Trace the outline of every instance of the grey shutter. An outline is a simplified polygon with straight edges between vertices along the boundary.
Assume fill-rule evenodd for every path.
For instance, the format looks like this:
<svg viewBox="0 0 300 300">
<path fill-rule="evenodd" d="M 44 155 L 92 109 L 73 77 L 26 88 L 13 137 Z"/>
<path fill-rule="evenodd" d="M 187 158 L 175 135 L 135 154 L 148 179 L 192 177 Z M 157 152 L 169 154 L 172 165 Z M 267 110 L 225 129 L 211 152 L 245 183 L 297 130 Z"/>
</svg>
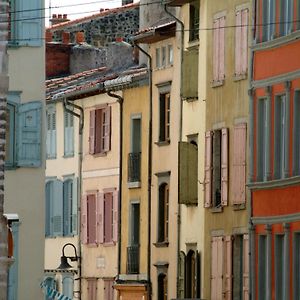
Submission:
<svg viewBox="0 0 300 300">
<path fill-rule="evenodd" d="M 179 256 L 179 267 L 178 265 L 179 271 L 179 279 L 178 296 L 181 300 L 182 299 L 185 297 L 185 277 L 186 267 L 185 269 L 186 263 L 186 257 L 183 251 L 180 251 Z"/>
<path fill-rule="evenodd" d="M 50 190 L 53 188 L 53 185 L 51 181 L 50 181 L 46 183 L 45 194 L 45 202 L 46 200 L 45 207 L 45 235 L 46 237 L 51 236 L 52 232 L 51 231 L 51 219 L 52 215 L 51 198 L 51 194 L 54 193 Z"/>
<path fill-rule="evenodd" d="M 19 106 L 18 119 L 18 123 L 17 154 L 17 160 L 18 166 L 23 167 L 39 167 L 41 164 L 41 130 L 42 126 L 41 117 L 42 103 L 38 101 L 22 104 Z"/>
<path fill-rule="evenodd" d="M 72 193 L 72 180 L 68 180 L 63 183 L 63 235 L 70 235 L 71 225 L 71 217 Z"/>
<path fill-rule="evenodd" d="M 52 227 L 53 235 L 56 236 L 61 236 L 63 232 L 63 185 L 61 181 L 59 180 L 55 180 L 54 183 L 53 193 L 52 197 L 53 207 Z"/>
<path fill-rule="evenodd" d="M 72 214 L 71 218 L 72 222 L 71 227 L 72 228 L 71 233 L 73 234 L 77 234 L 78 214 L 77 216 L 78 206 L 78 178 L 74 178 L 73 182 L 72 199 Z"/>
<path fill-rule="evenodd" d="M 198 151 L 196 146 L 190 143 L 186 142 L 179 142 L 179 203 L 189 205 L 197 205 L 198 201 Z"/>
</svg>

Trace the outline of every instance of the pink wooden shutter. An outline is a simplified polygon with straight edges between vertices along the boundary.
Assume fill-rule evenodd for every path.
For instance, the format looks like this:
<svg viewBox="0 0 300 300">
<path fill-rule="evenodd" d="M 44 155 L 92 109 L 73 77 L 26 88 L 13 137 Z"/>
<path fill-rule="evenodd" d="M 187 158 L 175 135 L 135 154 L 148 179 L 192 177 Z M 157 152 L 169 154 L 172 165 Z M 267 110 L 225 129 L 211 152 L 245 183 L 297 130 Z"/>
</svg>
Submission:
<svg viewBox="0 0 300 300">
<path fill-rule="evenodd" d="M 95 278 L 91 279 L 88 279 L 88 300 L 96 300 L 97 298 L 97 279 L 93 279 Z"/>
<path fill-rule="evenodd" d="M 225 77 L 225 16 L 224 16 L 219 19 L 219 28 L 220 26 L 219 33 L 219 48 L 220 46 L 219 53 L 219 79 L 220 81 L 224 79 Z"/>
<path fill-rule="evenodd" d="M 246 233 L 243 237 L 243 299 L 245 300 L 249 300 L 249 235 L 247 234 Z"/>
<path fill-rule="evenodd" d="M 204 196 L 204 207 L 210 207 L 211 205 L 211 186 L 212 166 L 212 133 L 213 132 L 209 131 L 205 133 L 205 169 L 204 188 L 205 191 Z"/>
<path fill-rule="evenodd" d="M 223 206 L 228 204 L 228 128 L 222 128 L 221 148 L 221 203 Z"/>
<path fill-rule="evenodd" d="M 248 59 L 248 20 L 249 10 L 247 9 L 243 9 L 241 12 L 242 16 L 241 17 L 242 20 L 241 21 L 243 26 L 241 32 L 241 71 L 243 74 L 247 73 Z"/>
<path fill-rule="evenodd" d="M 110 192 L 104 194 L 104 241 L 105 243 L 110 242 L 112 242 L 113 228 L 113 194 Z"/>
<path fill-rule="evenodd" d="M 211 264 L 212 268 L 211 273 L 211 300 L 218 300 L 223 299 L 223 237 L 213 237 L 212 240 L 212 247 Z"/>
<path fill-rule="evenodd" d="M 104 241 L 104 194 L 99 192 L 97 193 L 96 212 L 96 243 L 103 243 Z"/>
<path fill-rule="evenodd" d="M 118 212 L 119 214 L 118 208 L 119 210 L 118 203 L 119 203 L 118 196 L 118 192 L 116 189 L 113 193 L 113 241 L 116 242 L 118 241 Z"/>
<path fill-rule="evenodd" d="M 88 225 L 87 226 L 88 228 L 87 233 L 88 239 L 87 239 L 89 244 L 95 244 L 96 242 L 96 230 L 97 232 L 96 223 L 96 196 L 95 194 L 91 194 L 87 196 L 87 221 Z"/>
<path fill-rule="evenodd" d="M 219 56 L 218 52 L 219 48 L 219 19 L 215 19 L 217 20 L 214 20 L 213 25 L 214 30 L 213 31 L 213 81 L 217 81 L 218 80 L 219 68 Z"/>
<path fill-rule="evenodd" d="M 234 146 L 233 153 L 234 151 L 233 164 L 233 182 L 232 186 L 233 190 L 233 204 L 240 204 L 245 203 L 246 199 L 246 187 L 245 189 L 246 181 L 246 124 L 240 124 L 234 127 Z"/>
<path fill-rule="evenodd" d="M 242 14 L 241 10 L 238 10 L 236 13 L 236 24 L 235 33 L 236 37 L 235 42 L 235 75 L 240 75 L 241 73 L 241 50 L 242 44 L 241 46 L 241 41 L 242 27 L 241 29 L 242 21 Z"/>
<path fill-rule="evenodd" d="M 225 256 L 224 254 L 225 261 L 224 265 L 225 269 L 225 300 L 231 300 L 232 298 L 232 237 L 230 236 L 226 236 L 225 239 Z"/>
<path fill-rule="evenodd" d="M 89 137 L 89 152 L 90 154 L 94 154 L 95 152 L 95 130 L 96 112 L 97 111 L 93 110 L 91 111 L 90 112 L 90 120 Z"/>
<path fill-rule="evenodd" d="M 102 151 L 105 152 L 106 152 L 110 150 L 110 146 L 111 128 L 111 108 L 109 105 L 108 107 L 102 110 L 102 140 L 103 138 Z"/>
<path fill-rule="evenodd" d="M 83 244 L 87 244 L 88 239 L 87 238 L 87 195 L 85 195 L 82 197 L 81 210 L 81 236 L 82 242 Z"/>
<path fill-rule="evenodd" d="M 217 284 L 217 241 L 215 237 L 212 238 L 211 246 L 212 250 L 211 251 L 211 298 L 212 300 L 217 299 L 217 289 L 215 288 Z"/>
</svg>

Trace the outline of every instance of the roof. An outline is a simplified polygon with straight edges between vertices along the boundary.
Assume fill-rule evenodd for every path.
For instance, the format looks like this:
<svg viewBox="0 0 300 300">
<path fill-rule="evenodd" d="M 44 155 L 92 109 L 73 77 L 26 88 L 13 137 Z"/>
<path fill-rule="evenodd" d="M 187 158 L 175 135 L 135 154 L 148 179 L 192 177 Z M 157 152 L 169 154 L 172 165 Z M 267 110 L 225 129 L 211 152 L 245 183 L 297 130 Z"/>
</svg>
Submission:
<svg viewBox="0 0 300 300">
<path fill-rule="evenodd" d="M 132 3 L 119 7 L 106 10 L 103 11 L 89 16 L 84 17 L 69 21 L 56 24 L 47 28 L 51 30 L 63 29 L 63 28 L 82 23 L 85 23 L 97 18 L 99 18 L 113 14 L 119 13 L 128 10 L 133 9 L 139 7 L 139 2 L 135 3 Z"/>
</svg>

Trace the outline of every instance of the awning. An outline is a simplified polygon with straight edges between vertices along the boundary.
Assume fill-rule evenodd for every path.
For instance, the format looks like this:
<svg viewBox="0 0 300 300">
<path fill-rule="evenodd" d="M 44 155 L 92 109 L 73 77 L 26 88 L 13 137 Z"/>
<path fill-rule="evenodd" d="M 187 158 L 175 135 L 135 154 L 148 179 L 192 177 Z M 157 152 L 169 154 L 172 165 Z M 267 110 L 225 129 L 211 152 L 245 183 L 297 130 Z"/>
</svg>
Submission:
<svg viewBox="0 0 300 300">
<path fill-rule="evenodd" d="M 55 289 L 46 284 L 45 280 L 41 283 L 41 288 L 43 288 L 44 292 L 44 293 L 49 299 L 58 300 L 72 300 L 72 299 L 62 294 Z"/>
</svg>

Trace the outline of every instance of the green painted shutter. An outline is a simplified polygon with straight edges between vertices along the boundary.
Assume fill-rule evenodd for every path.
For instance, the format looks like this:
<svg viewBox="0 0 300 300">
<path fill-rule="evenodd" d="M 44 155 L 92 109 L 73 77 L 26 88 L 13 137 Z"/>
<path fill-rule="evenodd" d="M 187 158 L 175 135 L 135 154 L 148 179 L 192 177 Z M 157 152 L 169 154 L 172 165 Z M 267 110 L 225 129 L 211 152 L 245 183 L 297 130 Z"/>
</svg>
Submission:
<svg viewBox="0 0 300 300">
<path fill-rule="evenodd" d="M 184 100 L 188 100 L 197 99 L 198 97 L 198 50 L 190 50 L 188 51 L 184 51 L 183 62 L 183 91 L 182 91 Z"/>
<path fill-rule="evenodd" d="M 43 5 L 44 1 L 40 0 L 17 0 L 16 5 L 16 11 L 17 9 L 16 17 L 16 21 L 17 41 L 19 45 L 26 46 L 42 46 L 42 36 L 43 26 L 44 18 L 43 20 L 44 14 Z"/>
<path fill-rule="evenodd" d="M 75 235 L 76 233 L 77 235 L 77 228 L 78 224 L 77 220 L 78 216 L 77 217 L 78 205 L 78 178 L 74 178 L 73 183 L 72 200 L 72 218 L 71 216 L 72 221 L 71 228 L 72 228 L 71 233 Z"/>
<path fill-rule="evenodd" d="M 57 180 L 54 181 L 54 186 L 53 191 L 54 191 L 52 199 L 53 205 L 53 210 L 52 225 L 53 235 L 56 236 L 61 236 L 63 233 L 63 185 L 61 181 Z"/>
<path fill-rule="evenodd" d="M 42 103 L 38 101 L 22 104 L 19 106 L 18 119 L 18 129 L 17 152 L 17 165 L 21 167 L 39 167 L 41 164 L 41 132 L 42 124 L 41 119 Z"/>
<path fill-rule="evenodd" d="M 179 203 L 189 205 L 197 205 L 198 201 L 198 152 L 196 146 L 188 142 L 179 142 Z"/>
</svg>

